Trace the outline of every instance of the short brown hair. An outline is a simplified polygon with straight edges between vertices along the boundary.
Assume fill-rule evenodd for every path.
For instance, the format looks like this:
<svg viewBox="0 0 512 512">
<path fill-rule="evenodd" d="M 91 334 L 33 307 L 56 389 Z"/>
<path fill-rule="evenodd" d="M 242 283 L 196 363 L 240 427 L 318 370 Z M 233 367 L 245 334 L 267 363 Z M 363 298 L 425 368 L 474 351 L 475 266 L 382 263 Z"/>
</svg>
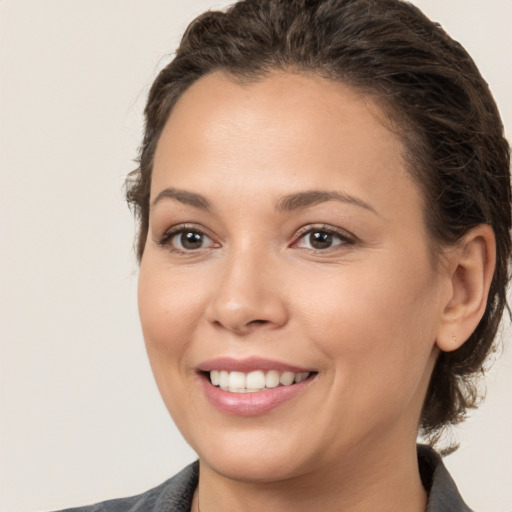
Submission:
<svg viewBox="0 0 512 512">
<path fill-rule="evenodd" d="M 142 258 L 148 230 L 150 188 L 153 158 L 160 135 L 174 105 L 184 91 L 200 77 L 219 69 L 237 79 L 257 79 L 276 69 L 312 72 L 365 91 L 375 97 L 396 127 L 405 147 L 408 167 L 424 194 L 426 224 L 434 247 L 456 244 L 473 226 L 484 223 L 492 227 L 496 237 L 497 263 L 484 316 L 470 338 L 456 351 L 440 354 L 432 375 L 421 418 L 422 431 L 433 439 L 444 426 L 462 421 L 468 407 L 475 407 L 478 399 L 475 382 L 491 349 L 506 302 L 506 292 L 509 276 L 511 210 L 510 205 L 510 153 L 497 108 L 487 85 L 467 52 L 414 6 L 401 0 L 241 0 L 225 11 L 208 11 L 189 24 L 173 60 L 160 72 L 151 89 L 145 111 L 145 133 L 138 166 L 127 179 L 127 199 L 140 220 L 137 257 Z"/>
</svg>

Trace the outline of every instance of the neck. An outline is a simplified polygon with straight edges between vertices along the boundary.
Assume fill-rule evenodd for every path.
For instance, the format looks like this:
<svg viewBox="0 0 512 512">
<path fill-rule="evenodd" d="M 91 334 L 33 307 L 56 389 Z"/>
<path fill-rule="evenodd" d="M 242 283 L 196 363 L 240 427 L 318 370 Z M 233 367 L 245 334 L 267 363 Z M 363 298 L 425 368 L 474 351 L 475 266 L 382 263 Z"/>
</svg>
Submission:
<svg viewBox="0 0 512 512">
<path fill-rule="evenodd" d="M 209 512 L 229 512 L 243 510 L 247 512 L 266 510 L 278 510 L 282 512 L 304 512 L 312 510 L 360 512 L 369 510 L 415 512 L 425 512 L 427 495 L 421 483 L 417 460 L 415 445 L 407 450 L 399 450 L 390 445 L 380 450 L 373 449 L 366 452 L 359 449 L 321 472 L 307 473 L 283 481 L 258 483 L 238 481 L 220 474 L 203 462 L 200 462 L 200 477 L 192 511 Z"/>
</svg>

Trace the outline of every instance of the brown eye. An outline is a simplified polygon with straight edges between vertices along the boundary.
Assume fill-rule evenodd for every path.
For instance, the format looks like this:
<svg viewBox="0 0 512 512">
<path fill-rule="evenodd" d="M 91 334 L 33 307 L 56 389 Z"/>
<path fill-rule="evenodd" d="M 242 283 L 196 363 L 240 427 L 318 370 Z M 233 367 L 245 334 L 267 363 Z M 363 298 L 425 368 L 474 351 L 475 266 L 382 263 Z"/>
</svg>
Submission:
<svg viewBox="0 0 512 512">
<path fill-rule="evenodd" d="M 193 249 L 197 249 L 201 247 L 203 242 L 203 235 L 197 232 L 187 231 L 189 232 L 184 232 L 179 235 L 179 240 L 182 247 L 189 250 Z"/>
<path fill-rule="evenodd" d="M 308 249 L 317 251 L 326 250 L 340 246 L 353 244 L 353 240 L 346 235 L 337 231 L 329 229 L 312 228 L 302 234 L 298 240 L 294 245 L 300 248 Z"/>
<path fill-rule="evenodd" d="M 170 239 L 169 243 L 174 248 L 181 251 L 192 251 L 209 247 L 212 245 L 213 241 L 206 235 L 200 231 L 188 229 L 185 229 L 175 233 Z"/>
<path fill-rule="evenodd" d="M 315 231 L 317 232 L 312 232 L 308 234 L 309 242 L 310 246 L 315 249 L 326 249 L 332 246 L 333 240 L 333 235 L 330 233 L 319 231 Z"/>
</svg>

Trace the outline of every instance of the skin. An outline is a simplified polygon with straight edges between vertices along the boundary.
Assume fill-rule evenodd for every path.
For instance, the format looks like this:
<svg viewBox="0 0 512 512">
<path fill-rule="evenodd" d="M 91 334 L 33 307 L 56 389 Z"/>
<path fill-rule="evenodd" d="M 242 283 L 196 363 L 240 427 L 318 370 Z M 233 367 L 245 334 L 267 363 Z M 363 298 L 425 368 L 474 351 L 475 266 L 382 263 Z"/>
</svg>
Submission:
<svg viewBox="0 0 512 512">
<path fill-rule="evenodd" d="M 481 315 L 492 267 L 492 231 L 479 227 L 465 242 L 434 262 L 424 222 L 422 196 L 405 168 L 402 143 L 382 124 L 382 114 L 372 100 L 343 85 L 317 77 L 276 72 L 259 81 L 242 84 L 217 72 L 195 82 L 180 98 L 168 120 L 157 147 L 153 173 L 149 232 L 140 268 L 139 309 L 149 359 L 164 402 L 183 435 L 200 457 L 200 479 L 197 496 L 202 512 L 240 510 L 385 510 L 424 511 L 427 497 L 419 479 L 415 445 L 422 403 L 439 349 L 452 350 L 466 339 Z M 257 355 L 319 372 L 302 393 L 267 413 L 250 417 L 228 414 L 213 407 L 205 397 L 197 368 L 205 360 L 223 356 L 242 358 Z M 276 207 L 285 195 L 322 190 L 343 195 L 344 200 L 333 199 L 287 209 Z M 186 229 L 206 233 L 198 249 L 183 250 L 179 236 L 164 236 L 186 224 Z M 307 230 L 337 230 L 328 249 L 314 249 Z M 207 210 L 188 196 L 157 198 L 166 188 L 200 194 L 211 206 Z"/>
</svg>

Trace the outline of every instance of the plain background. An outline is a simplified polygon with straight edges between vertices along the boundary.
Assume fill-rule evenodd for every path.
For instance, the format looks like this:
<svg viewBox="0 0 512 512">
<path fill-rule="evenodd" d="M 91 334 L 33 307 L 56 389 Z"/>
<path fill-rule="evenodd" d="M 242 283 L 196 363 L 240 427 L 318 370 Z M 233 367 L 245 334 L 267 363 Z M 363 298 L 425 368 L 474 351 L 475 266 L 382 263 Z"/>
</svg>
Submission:
<svg viewBox="0 0 512 512">
<path fill-rule="evenodd" d="M 175 429 L 160 399 L 147 362 L 136 310 L 137 267 L 132 247 L 135 230 L 132 218 L 124 203 L 122 188 L 125 175 L 132 169 L 142 131 L 142 111 L 148 88 L 158 69 L 167 63 L 188 21 L 208 7 L 223 7 L 228 3 L 209 0 L 0 0 L 0 511 L 23 512 L 54 509 L 138 493 L 166 479 L 196 457 Z M 463 443 L 459 451 L 445 460 L 470 506 L 489 512 L 512 511 L 512 353 L 508 329 L 504 332 L 505 352 L 487 380 L 488 400 L 453 437 Z M 418 0 L 414 2 L 465 45 L 492 86 L 510 137 L 512 133 L 512 26 L 512 0 Z"/>
</svg>

